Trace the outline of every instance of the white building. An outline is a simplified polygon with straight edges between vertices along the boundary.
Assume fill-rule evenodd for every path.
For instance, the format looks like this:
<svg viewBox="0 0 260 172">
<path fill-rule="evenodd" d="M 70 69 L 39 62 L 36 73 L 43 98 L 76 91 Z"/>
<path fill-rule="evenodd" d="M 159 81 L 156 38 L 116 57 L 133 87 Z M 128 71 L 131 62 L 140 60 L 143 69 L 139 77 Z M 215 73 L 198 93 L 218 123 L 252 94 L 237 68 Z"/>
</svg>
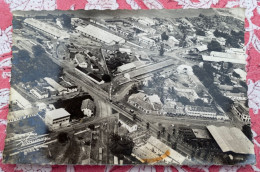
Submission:
<svg viewBox="0 0 260 172">
<path fill-rule="evenodd" d="M 246 58 L 245 54 L 230 52 L 220 52 L 212 51 L 210 54 L 210 56 L 206 55 L 202 55 L 203 60 L 206 61 L 210 61 L 219 62 L 223 61 L 224 62 L 229 62 L 239 64 L 246 64 Z"/>
<path fill-rule="evenodd" d="M 224 95 L 225 96 L 233 100 L 234 101 L 242 101 L 240 100 L 244 101 L 247 100 L 247 97 L 245 93 L 239 93 L 225 92 Z"/>
<path fill-rule="evenodd" d="M 82 101 L 81 110 L 82 112 L 83 110 L 84 115 L 88 117 L 91 117 L 94 113 L 94 111 L 95 105 L 93 101 L 89 99 L 86 99 Z"/>
<path fill-rule="evenodd" d="M 239 117 L 240 120 L 244 122 L 249 123 L 251 120 L 250 116 L 248 112 L 249 112 L 249 109 L 243 105 L 239 103 L 234 103 L 234 105 L 232 107 L 232 112 Z"/>
<path fill-rule="evenodd" d="M 185 111 L 187 115 L 198 117 L 216 118 L 217 112 L 216 114 L 216 110 L 212 109 L 214 108 L 208 107 L 196 106 L 186 105 L 185 107 Z"/>
<path fill-rule="evenodd" d="M 67 32 L 59 28 L 57 28 L 45 22 L 42 22 L 38 20 L 31 18 L 26 18 L 24 21 L 25 24 L 28 25 L 33 28 L 40 31 L 45 33 L 56 38 L 69 38 L 70 36 Z"/>
<path fill-rule="evenodd" d="M 76 54 L 75 56 L 75 60 L 79 66 L 83 68 L 87 68 L 88 66 L 88 62 L 87 64 L 86 57 L 84 55 L 80 54 Z"/>
<path fill-rule="evenodd" d="M 109 45 L 113 45 L 117 43 L 121 43 L 119 44 L 125 43 L 125 39 L 122 38 L 109 32 L 99 28 L 90 24 L 89 25 L 82 27 L 84 26 L 79 26 L 75 29 L 80 32 L 87 37 L 89 37 L 96 40 L 104 43 Z"/>
<path fill-rule="evenodd" d="M 69 124 L 70 114 L 63 108 L 58 108 L 60 109 L 56 109 L 46 112 L 45 118 L 45 122 L 48 127 L 52 130 L 58 129 L 62 127 L 67 127 Z"/>
<path fill-rule="evenodd" d="M 10 104 L 17 104 L 20 108 L 25 109 L 32 108 L 32 104 L 20 94 L 13 88 L 11 88 L 10 91 Z"/>
<path fill-rule="evenodd" d="M 155 41 L 152 39 L 148 38 L 144 36 L 140 36 L 142 37 L 139 37 L 139 42 L 145 44 L 152 46 L 155 45 Z"/>
<path fill-rule="evenodd" d="M 122 126 L 128 130 L 129 132 L 133 132 L 137 130 L 137 125 L 134 121 L 119 113 L 119 121 L 122 125 Z"/>
<path fill-rule="evenodd" d="M 163 162 L 167 164 L 176 165 L 180 165 L 188 162 L 189 160 L 179 153 L 159 140 L 152 136 L 146 141 L 146 143 L 145 144 L 139 147 L 134 147 L 132 154 L 135 157 L 141 162 L 144 163 L 152 164 L 157 163 L 161 163 Z M 156 160 L 159 157 L 163 157 L 160 161 Z M 152 160 L 155 159 L 155 161 Z"/>
</svg>

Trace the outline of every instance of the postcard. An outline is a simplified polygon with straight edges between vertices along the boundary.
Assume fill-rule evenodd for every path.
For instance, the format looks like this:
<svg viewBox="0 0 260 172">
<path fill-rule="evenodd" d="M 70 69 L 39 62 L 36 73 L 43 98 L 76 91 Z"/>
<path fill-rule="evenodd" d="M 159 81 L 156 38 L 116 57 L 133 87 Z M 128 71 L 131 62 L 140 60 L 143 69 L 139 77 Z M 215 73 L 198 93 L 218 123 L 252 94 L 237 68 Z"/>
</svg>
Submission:
<svg viewBox="0 0 260 172">
<path fill-rule="evenodd" d="M 255 164 L 255 156 L 251 130 L 247 94 L 246 73 L 245 69 L 246 59 L 244 47 L 244 9 L 230 9 L 143 10 L 130 11 L 126 10 L 82 11 L 15 11 L 13 19 L 12 69 L 10 99 L 10 107 L 3 159 L 4 163 L 15 164 L 86 164 L 95 165 L 102 164 L 123 165 L 127 164 L 176 165 L 234 165 Z"/>
</svg>

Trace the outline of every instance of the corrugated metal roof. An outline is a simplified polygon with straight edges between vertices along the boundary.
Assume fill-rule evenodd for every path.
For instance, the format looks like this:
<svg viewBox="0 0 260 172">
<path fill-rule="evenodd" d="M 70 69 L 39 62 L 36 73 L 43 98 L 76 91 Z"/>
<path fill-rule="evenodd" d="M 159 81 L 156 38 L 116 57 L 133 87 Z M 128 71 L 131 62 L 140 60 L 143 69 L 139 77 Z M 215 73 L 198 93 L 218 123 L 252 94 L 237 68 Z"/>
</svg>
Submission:
<svg viewBox="0 0 260 172">
<path fill-rule="evenodd" d="M 254 146 L 252 142 L 247 138 L 241 130 L 235 127 L 229 127 L 223 126 L 219 127 L 211 125 L 209 126 L 207 126 L 207 128 L 217 143 L 220 147 L 223 152 L 232 152 L 240 154 L 254 154 Z"/>
<path fill-rule="evenodd" d="M 83 26 L 79 26 L 75 29 L 78 30 L 86 34 L 96 38 L 103 41 L 108 44 L 111 44 L 116 42 L 123 43 L 126 41 L 122 38 L 118 36 L 106 31 L 95 26 L 89 24 L 89 25 L 82 27 Z"/>
<path fill-rule="evenodd" d="M 60 37 L 69 38 L 70 36 L 67 32 L 50 25 L 51 24 L 45 23 L 47 22 L 42 22 L 38 20 L 32 18 L 28 18 L 24 20 L 24 22 L 32 26 L 37 28 L 38 29 L 53 35 L 57 37 Z"/>
</svg>

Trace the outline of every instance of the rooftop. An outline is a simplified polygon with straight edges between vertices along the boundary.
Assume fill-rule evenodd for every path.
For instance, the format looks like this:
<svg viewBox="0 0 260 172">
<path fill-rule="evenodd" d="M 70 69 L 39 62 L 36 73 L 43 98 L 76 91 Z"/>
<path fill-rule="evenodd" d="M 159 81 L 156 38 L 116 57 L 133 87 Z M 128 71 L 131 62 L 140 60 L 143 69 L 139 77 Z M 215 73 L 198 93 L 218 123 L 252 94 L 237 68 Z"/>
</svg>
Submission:
<svg viewBox="0 0 260 172">
<path fill-rule="evenodd" d="M 211 125 L 209 126 L 207 126 L 207 128 L 217 143 L 220 147 L 223 152 L 232 152 L 240 154 L 254 154 L 254 146 L 252 142 L 248 139 L 240 129 L 233 127 L 229 127 L 223 126 L 219 127 Z"/>
<path fill-rule="evenodd" d="M 124 122 L 126 124 L 131 127 L 137 124 L 132 120 L 125 116 L 119 113 L 119 120 Z"/>
<path fill-rule="evenodd" d="M 135 70 L 130 72 L 129 73 L 130 78 L 133 78 L 138 76 L 143 75 L 147 73 L 155 71 L 161 69 L 165 67 L 170 66 L 174 64 L 174 61 L 171 59 L 167 60 L 165 60 L 165 61 L 154 64 L 148 65 Z"/>
<path fill-rule="evenodd" d="M 45 76 L 44 80 L 55 89 L 59 91 L 62 91 L 66 89 L 66 88 L 62 86 L 54 80 L 52 78 L 46 77 Z"/>
<path fill-rule="evenodd" d="M 108 44 L 115 44 L 113 43 L 118 42 L 122 43 L 126 41 L 122 38 L 118 36 L 104 30 L 90 24 L 89 25 L 82 27 L 83 26 L 79 26 L 75 29 L 80 31 L 82 32 L 98 39 L 103 41 Z"/>
<path fill-rule="evenodd" d="M 31 18 L 27 18 L 23 21 L 26 23 L 39 29 L 40 30 L 42 30 L 56 36 L 56 37 L 60 37 L 67 38 L 70 36 L 66 31 L 59 29 L 45 22 L 42 22 L 38 20 Z"/>
<path fill-rule="evenodd" d="M 70 115 L 64 108 L 60 108 L 58 109 L 54 109 L 56 110 L 49 111 L 46 113 L 46 117 L 48 117 L 52 119 L 53 120 L 61 118 L 70 116 Z"/>
</svg>

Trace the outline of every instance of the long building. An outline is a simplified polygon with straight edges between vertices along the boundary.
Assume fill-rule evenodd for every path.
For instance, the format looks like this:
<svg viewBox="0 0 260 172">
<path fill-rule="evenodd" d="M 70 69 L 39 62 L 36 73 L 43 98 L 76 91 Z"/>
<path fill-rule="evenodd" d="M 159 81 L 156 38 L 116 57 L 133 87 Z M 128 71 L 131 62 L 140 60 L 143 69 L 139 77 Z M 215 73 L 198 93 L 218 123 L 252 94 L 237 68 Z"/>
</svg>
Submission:
<svg viewBox="0 0 260 172">
<path fill-rule="evenodd" d="M 99 28 L 90 24 L 89 25 L 82 27 L 84 26 L 79 26 L 75 29 L 80 32 L 84 35 L 91 38 L 99 41 L 109 45 L 113 45 L 117 43 L 125 43 L 125 39 L 122 38 L 109 32 Z"/>
<path fill-rule="evenodd" d="M 209 126 L 207 126 L 207 128 L 223 152 L 231 152 L 239 154 L 254 154 L 254 146 L 252 142 L 248 139 L 240 129 L 233 127 L 229 127 L 223 126 L 219 127 L 211 125 Z"/>
<path fill-rule="evenodd" d="M 187 164 L 188 160 L 189 161 L 188 159 L 159 140 L 152 136 L 146 141 L 146 144 L 140 147 L 137 147 L 133 149 L 133 151 L 132 155 L 142 162 L 143 163 L 153 164 L 154 163 L 160 163 L 165 162 L 163 163 L 174 165 L 178 165 L 185 164 L 185 160 Z"/>
<path fill-rule="evenodd" d="M 240 54 L 228 52 L 220 52 L 212 51 L 210 54 L 210 56 L 206 55 L 202 55 L 202 57 L 204 61 L 208 61 L 221 62 L 221 61 L 225 62 L 229 62 L 239 64 L 246 64 L 246 58 L 245 54 Z"/>
<path fill-rule="evenodd" d="M 48 35 L 58 38 L 69 38 L 70 36 L 66 31 L 59 29 L 45 22 L 40 21 L 32 18 L 28 18 L 24 20 L 24 23 L 35 29 L 48 34 Z"/>
<path fill-rule="evenodd" d="M 143 67 L 133 71 L 129 72 L 128 74 L 130 78 L 134 78 L 138 76 L 143 75 L 147 73 L 149 73 L 163 68 L 166 67 L 170 66 L 174 64 L 174 61 L 171 59 L 167 60 L 165 60 L 165 61 L 150 65 L 146 66 Z"/>
</svg>

